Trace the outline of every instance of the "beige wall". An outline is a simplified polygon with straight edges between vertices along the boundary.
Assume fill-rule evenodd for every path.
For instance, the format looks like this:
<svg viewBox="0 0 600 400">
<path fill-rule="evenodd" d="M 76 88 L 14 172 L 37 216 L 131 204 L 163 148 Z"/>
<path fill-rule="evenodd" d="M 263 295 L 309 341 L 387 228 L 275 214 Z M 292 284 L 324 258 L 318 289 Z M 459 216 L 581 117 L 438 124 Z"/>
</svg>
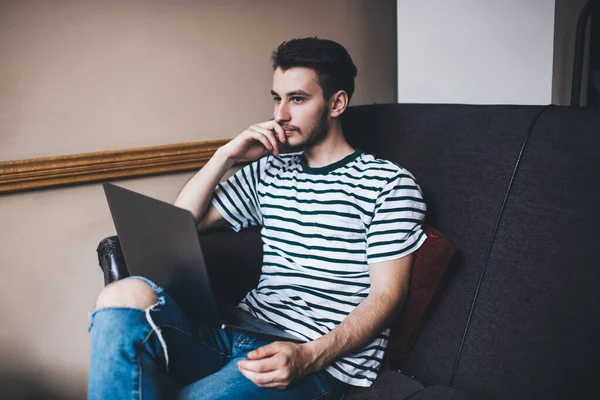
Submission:
<svg viewBox="0 0 600 400">
<path fill-rule="evenodd" d="M 0 0 L 0 53 L 3 61 L 0 65 L 0 160 L 17 159 L 229 137 L 256 120 L 270 117 L 271 97 L 269 93 L 271 82 L 270 53 L 281 41 L 294 37 L 318 35 L 344 44 L 355 59 L 359 72 L 354 104 L 395 101 L 395 38 L 388 33 L 395 27 L 394 1 L 383 0 L 287 1 L 243 0 L 167 1 L 60 1 L 44 2 Z"/>
<path fill-rule="evenodd" d="M 232 137 L 250 124 L 271 117 L 269 53 L 284 39 L 316 35 L 341 42 L 347 47 L 359 69 L 354 104 L 395 102 L 396 96 L 396 25 L 395 0 L 370 0 L 286 1 L 278 0 L 168 1 L 0 1 L 0 161 L 161 144 Z M 37 385 L 59 394 L 59 398 L 84 398 L 89 352 L 86 316 L 103 284 L 95 253 L 97 242 L 114 231 L 100 185 L 91 185 L 0 196 L 0 397 L 7 398 L 8 390 L 34 391 Z M 164 200 L 172 201 L 190 173 L 123 181 L 123 185 Z"/>
</svg>

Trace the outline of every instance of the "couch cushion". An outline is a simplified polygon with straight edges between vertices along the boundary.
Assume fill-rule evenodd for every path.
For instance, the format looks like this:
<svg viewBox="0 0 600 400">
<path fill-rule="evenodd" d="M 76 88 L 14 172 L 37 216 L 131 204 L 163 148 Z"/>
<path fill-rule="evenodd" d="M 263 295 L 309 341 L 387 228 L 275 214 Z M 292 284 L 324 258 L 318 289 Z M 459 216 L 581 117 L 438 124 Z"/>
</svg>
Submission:
<svg viewBox="0 0 600 400">
<path fill-rule="evenodd" d="M 402 400 L 423 389 L 423 385 L 415 380 L 396 371 L 385 371 L 380 374 L 374 384 L 370 388 L 352 387 L 344 398 L 348 400 L 361 400 L 380 399 L 384 400 L 389 399 L 398 400 Z"/>
<path fill-rule="evenodd" d="M 434 385 L 423 390 L 418 393 L 409 399 L 414 400 L 476 400 L 477 398 L 467 393 L 455 388 L 447 386 L 439 385 Z"/>
<path fill-rule="evenodd" d="M 449 383 L 454 364 L 498 213 L 522 143 L 531 122 L 542 107 L 538 106 L 494 106 L 394 104 L 350 107 L 344 118 L 344 131 L 350 143 L 382 158 L 395 161 L 413 173 L 423 190 L 428 207 L 427 223 L 439 229 L 456 247 L 456 254 L 449 268 L 450 277 L 448 286 L 441 295 L 435 311 L 424 326 L 414 347 L 401 366 L 402 370 L 431 383 Z"/>
<path fill-rule="evenodd" d="M 442 279 L 454 254 L 455 249 L 451 242 L 435 229 L 427 225 L 423 225 L 423 230 L 427 235 L 427 239 L 415 253 L 412 269 L 408 294 L 401 312 L 391 326 L 391 333 L 386 356 L 387 360 L 395 361 L 405 358 L 416 340 L 430 308 L 433 302 L 442 289 Z"/>
</svg>

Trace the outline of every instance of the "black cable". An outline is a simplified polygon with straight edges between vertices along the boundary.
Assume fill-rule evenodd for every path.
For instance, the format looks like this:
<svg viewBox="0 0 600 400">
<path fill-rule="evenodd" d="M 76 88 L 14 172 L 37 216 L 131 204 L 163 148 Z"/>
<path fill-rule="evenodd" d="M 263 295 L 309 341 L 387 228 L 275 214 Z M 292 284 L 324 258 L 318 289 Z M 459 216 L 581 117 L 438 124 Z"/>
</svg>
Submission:
<svg viewBox="0 0 600 400">
<path fill-rule="evenodd" d="M 515 164 L 513 170 L 509 183 L 507 187 L 492 236 L 490 244 L 487 251 L 485 259 L 473 299 L 465 327 L 450 379 L 449 386 L 453 386 L 456 373 L 463 349 L 464 345 L 480 290 L 491 253 L 508 198 L 524 151 L 532 132 L 540 116 L 549 108 L 553 105 L 547 105 L 541 109 L 533 119 L 527 131 Z"/>
</svg>

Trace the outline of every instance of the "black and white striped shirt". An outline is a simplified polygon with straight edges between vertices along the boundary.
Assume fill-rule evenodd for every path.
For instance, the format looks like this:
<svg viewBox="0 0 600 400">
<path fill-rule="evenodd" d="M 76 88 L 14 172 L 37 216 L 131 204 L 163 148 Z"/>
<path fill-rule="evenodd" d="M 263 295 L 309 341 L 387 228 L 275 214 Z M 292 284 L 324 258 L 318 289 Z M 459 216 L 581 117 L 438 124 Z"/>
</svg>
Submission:
<svg viewBox="0 0 600 400">
<path fill-rule="evenodd" d="M 324 168 L 310 168 L 301 153 L 265 157 L 246 166 L 216 187 L 213 204 L 236 231 L 251 226 L 262 225 L 263 263 L 259 284 L 240 302 L 239 307 L 306 340 L 313 340 L 334 329 L 370 293 L 369 264 L 400 258 L 416 250 L 427 239 L 421 228 L 426 208 L 419 187 L 411 173 L 391 162 L 380 160 L 358 150 L 345 158 Z M 358 386 L 369 386 L 376 380 L 390 333 L 387 328 L 361 350 L 347 355 L 326 368 L 329 373 L 344 382 Z"/>
</svg>

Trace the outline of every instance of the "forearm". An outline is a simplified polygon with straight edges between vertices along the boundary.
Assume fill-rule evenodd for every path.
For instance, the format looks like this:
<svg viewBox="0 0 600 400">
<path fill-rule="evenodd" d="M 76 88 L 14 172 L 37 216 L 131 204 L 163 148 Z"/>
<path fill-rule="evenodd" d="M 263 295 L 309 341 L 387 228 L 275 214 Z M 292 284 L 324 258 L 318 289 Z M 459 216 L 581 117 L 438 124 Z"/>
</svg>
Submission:
<svg viewBox="0 0 600 400">
<path fill-rule="evenodd" d="M 320 338 L 306 344 L 314 355 L 313 372 L 323 369 L 345 354 L 349 352 L 358 350 L 367 345 L 370 340 L 388 326 L 397 313 L 404 298 L 404 294 L 398 296 L 380 295 L 370 295 L 350 313 L 342 323 L 336 328 Z"/>
<path fill-rule="evenodd" d="M 189 210 L 193 215 L 196 222 L 202 219 L 211 201 L 216 186 L 225 174 L 234 164 L 234 160 L 229 157 L 219 148 L 213 156 L 186 184 L 180 192 L 174 204 L 179 207 Z"/>
</svg>

